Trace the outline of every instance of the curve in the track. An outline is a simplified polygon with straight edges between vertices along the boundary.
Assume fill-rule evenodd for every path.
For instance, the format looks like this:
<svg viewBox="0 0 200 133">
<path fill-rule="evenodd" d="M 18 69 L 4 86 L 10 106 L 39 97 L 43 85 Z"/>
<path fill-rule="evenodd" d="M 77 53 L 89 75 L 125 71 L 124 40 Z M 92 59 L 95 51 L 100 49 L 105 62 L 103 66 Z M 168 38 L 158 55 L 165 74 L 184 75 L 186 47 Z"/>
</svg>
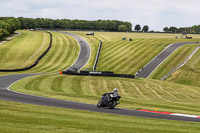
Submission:
<svg viewBox="0 0 200 133">
<path fill-rule="evenodd" d="M 0 76 L 0 100 L 2 100 L 16 102 L 28 104 L 32 104 L 44 106 L 48 106 L 55 107 L 72 109 L 88 111 L 106 113 L 120 115 L 134 116 L 141 117 L 153 118 L 162 119 L 174 120 L 187 121 L 200 122 L 200 119 L 196 118 L 192 118 L 179 116 L 173 116 L 165 114 L 161 114 L 148 112 L 139 111 L 135 110 L 121 109 L 120 108 L 112 109 L 97 108 L 96 105 L 81 103 L 69 101 L 55 99 L 42 97 L 29 95 L 11 91 L 7 89 L 7 88 L 15 82 L 23 78 L 30 76 L 37 75 L 35 74 L 17 74 L 19 75 L 14 75 Z"/>
<path fill-rule="evenodd" d="M 148 78 L 151 74 L 152 73 L 157 69 L 159 65 L 167 59 L 175 50 L 181 46 L 185 45 L 186 44 L 196 44 L 196 42 L 182 42 L 178 43 L 174 43 L 170 45 L 158 55 L 153 59 L 145 66 L 144 65 L 143 69 L 139 70 L 139 71 L 136 76 L 142 78 Z"/>
<path fill-rule="evenodd" d="M 80 46 L 80 52 L 78 57 L 75 63 L 64 71 L 69 70 L 73 71 L 74 69 L 74 68 L 78 70 L 82 69 L 87 63 L 90 57 L 90 54 L 91 50 L 90 46 L 86 40 L 79 36 L 75 34 L 69 33 L 64 33 L 69 35 L 76 39 L 77 43 L 78 42 Z"/>
<path fill-rule="evenodd" d="M 40 75 L 38 74 L 15 74 L 17 75 L 12 75 L 0 76 L 0 100 L 16 102 L 22 103 L 39 105 L 43 106 L 47 106 L 65 108 L 72 109 L 89 111 L 96 112 L 106 113 L 120 115 L 134 116 L 141 117 L 153 118 L 162 119 L 174 120 L 187 121 L 200 122 L 200 119 L 196 118 L 192 118 L 179 116 L 173 116 L 165 114 L 160 114 L 156 113 L 146 112 L 134 110 L 122 109 L 118 108 L 111 110 L 112 109 L 97 108 L 96 105 L 81 103 L 69 101 L 55 99 L 42 97 L 25 94 L 20 93 L 12 91 L 9 90 L 9 86 L 10 86 L 17 81 L 24 78 L 35 75 Z"/>
</svg>

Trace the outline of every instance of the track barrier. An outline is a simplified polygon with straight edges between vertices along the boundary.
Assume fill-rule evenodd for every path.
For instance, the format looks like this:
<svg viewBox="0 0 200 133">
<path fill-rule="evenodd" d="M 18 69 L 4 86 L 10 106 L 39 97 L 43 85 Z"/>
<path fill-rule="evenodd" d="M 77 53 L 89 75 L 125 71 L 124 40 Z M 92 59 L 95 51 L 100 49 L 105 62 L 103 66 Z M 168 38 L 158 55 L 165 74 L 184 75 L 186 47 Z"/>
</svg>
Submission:
<svg viewBox="0 0 200 133">
<path fill-rule="evenodd" d="M 81 71 L 79 72 L 67 70 L 68 71 L 62 71 L 62 74 L 72 75 L 85 76 L 97 76 L 110 77 L 114 77 L 129 78 L 133 78 L 131 79 L 135 78 L 135 75 L 125 74 L 114 74 L 114 72 L 106 71 L 97 71 L 99 72 L 95 71 L 97 72 L 91 71 Z"/>
<path fill-rule="evenodd" d="M 100 42 L 98 50 L 96 57 L 96 59 L 93 67 L 93 71 L 96 71 L 96 69 L 98 62 L 99 58 L 102 45 L 102 41 L 100 39 Z"/>
</svg>

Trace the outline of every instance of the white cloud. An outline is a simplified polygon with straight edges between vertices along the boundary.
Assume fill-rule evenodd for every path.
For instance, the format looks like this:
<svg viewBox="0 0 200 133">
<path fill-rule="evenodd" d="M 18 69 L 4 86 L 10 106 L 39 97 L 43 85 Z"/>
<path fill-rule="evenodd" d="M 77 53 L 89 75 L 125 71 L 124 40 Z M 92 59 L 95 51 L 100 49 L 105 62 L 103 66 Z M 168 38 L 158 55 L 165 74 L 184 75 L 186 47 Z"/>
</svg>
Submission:
<svg viewBox="0 0 200 133">
<path fill-rule="evenodd" d="M 37 17 L 54 18 L 54 19 L 58 18 L 81 19 L 95 20 L 100 19 L 116 19 L 124 21 L 129 21 L 133 23 L 133 28 L 137 24 L 142 24 L 140 26 L 149 25 L 150 29 L 158 30 L 162 30 L 163 27 L 168 26 L 175 26 L 180 27 L 187 26 L 191 26 L 195 24 L 199 24 L 200 19 L 198 16 L 200 12 L 199 8 L 200 2 L 199 0 L 0 0 L 0 6 L 1 4 L 0 12 L 0 16 L 12 16 L 17 17 L 21 16 L 28 17 L 32 17 L 36 18 Z"/>
</svg>

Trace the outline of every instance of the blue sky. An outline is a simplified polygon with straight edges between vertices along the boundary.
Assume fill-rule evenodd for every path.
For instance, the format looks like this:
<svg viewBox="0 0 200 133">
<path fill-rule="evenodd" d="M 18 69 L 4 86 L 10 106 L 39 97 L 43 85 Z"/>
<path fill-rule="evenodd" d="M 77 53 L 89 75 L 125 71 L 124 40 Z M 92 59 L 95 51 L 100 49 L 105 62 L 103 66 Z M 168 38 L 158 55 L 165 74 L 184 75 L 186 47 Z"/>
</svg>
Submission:
<svg viewBox="0 0 200 133">
<path fill-rule="evenodd" d="M 117 20 L 128 21 L 132 23 L 134 28 L 135 24 L 140 24 L 141 26 L 148 25 L 150 28 L 150 30 L 156 30 L 161 31 L 166 26 L 186 27 L 200 24 L 200 0 L 0 0 L 0 16 L 2 17 L 6 16 L 21 17 L 19 16 L 35 18 L 41 17 L 45 18 L 60 19 L 64 18 L 71 19 L 97 20 L 99 19 L 110 20 Z"/>
</svg>

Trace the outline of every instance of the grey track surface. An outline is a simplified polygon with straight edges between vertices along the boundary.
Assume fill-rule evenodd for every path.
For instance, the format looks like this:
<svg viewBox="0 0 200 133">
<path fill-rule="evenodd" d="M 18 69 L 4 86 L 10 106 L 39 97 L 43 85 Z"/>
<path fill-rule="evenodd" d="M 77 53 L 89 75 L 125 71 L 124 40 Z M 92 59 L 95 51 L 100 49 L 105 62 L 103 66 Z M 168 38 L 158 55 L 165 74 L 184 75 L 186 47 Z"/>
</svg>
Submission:
<svg viewBox="0 0 200 133">
<path fill-rule="evenodd" d="M 79 57 L 78 57 L 76 62 L 71 66 L 67 69 L 65 70 L 69 70 L 73 71 L 73 68 L 77 68 L 75 69 L 79 70 L 85 66 L 88 61 L 90 57 L 90 46 L 87 42 L 86 40 L 81 37 L 75 34 L 69 33 L 65 33 L 71 36 L 76 39 L 80 46 L 80 50 Z"/>
<path fill-rule="evenodd" d="M 162 119 L 174 120 L 185 121 L 200 122 L 200 119 L 196 118 L 192 118 L 179 116 L 173 116 L 164 114 L 160 114 L 147 112 L 143 112 L 141 111 L 124 109 L 116 108 L 112 110 L 111 109 L 97 108 L 96 105 L 81 103 L 69 101 L 42 97 L 25 94 L 15 92 L 8 90 L 8 87 L 18 80 L 31 76 L 36 75 L 41 75 L 39 74 L 15 74 L 17 75 L 12 75 L 0 76 L 0 100 L 15 102 L 21 103 L 38 105 L 45 106 L 55 107 L 72 109 L 88 111 L 113 114 L 120 115 L 122 115 L 133 116 L 151 118 Z M 85 64 L 88 59 L 88 56 L 84 56 L 84 54 L 83 53 L 84 58 L 83 59 L 86 61 L 82 62 L 81 60 L 77 59 L 73 67 L 72 65 L 68 70 L 70 70 L 75 67 L 80 70 Z M 90 52 L 88 47 L 86 51 L 83 52 L 87 55 L 91 55 L 88 53 Z M 80 38 L 77 40 L 80 41 Z M 72 35 L 75 36 L 77 35 Z"/>
<path fill-rule="evenodd" d="M 172 54 L 175 50 L 181 46 L 185 45 L 186 44 L 196 44 L 196 42 L 182 42 L 178 43 L 174 43 L 172 44 L 163 51 L 158 55 L 143 68 L 143 70 L 139 70 L 141 71 L 137 74 L 137 77 L 144 78 L 148 78 L 155 69 L 166 59 L 167 59 L 168 56 Z"/>
<path fill-rule="evenodd" d="M 148 112 L 144 112 L 135 110 L 131 110 L 118 108 L 111 110 L 112 109 L 97 108 L 96 105 L 81 103 L 69 101 L 55 99 L 42 97 L 29 95 L 27 94 L 23 94 L 15 92 L 10 91 L 7 89 L 12 83 L 16 82 L 16 81 L 29 76 L 38 75 L 36 74 L 17 74 L 19 75 L 14 75 L 0 76 L 0 100 L 15 102 L 21 103 L 38 105 L 45 106 L 55 107 L 72 109 L 88 111 L 96 112 L 113 114 L 120 115 L 134 116 L 141 117 L 154 118 L 161 119 L 176 120 L 183 121 L 187 121 L 200 122 L 200 119 L 196 118 L 183 117 L 179 116 L 175 116 L 163 114 L 152 113 Z"/>
</svg>

